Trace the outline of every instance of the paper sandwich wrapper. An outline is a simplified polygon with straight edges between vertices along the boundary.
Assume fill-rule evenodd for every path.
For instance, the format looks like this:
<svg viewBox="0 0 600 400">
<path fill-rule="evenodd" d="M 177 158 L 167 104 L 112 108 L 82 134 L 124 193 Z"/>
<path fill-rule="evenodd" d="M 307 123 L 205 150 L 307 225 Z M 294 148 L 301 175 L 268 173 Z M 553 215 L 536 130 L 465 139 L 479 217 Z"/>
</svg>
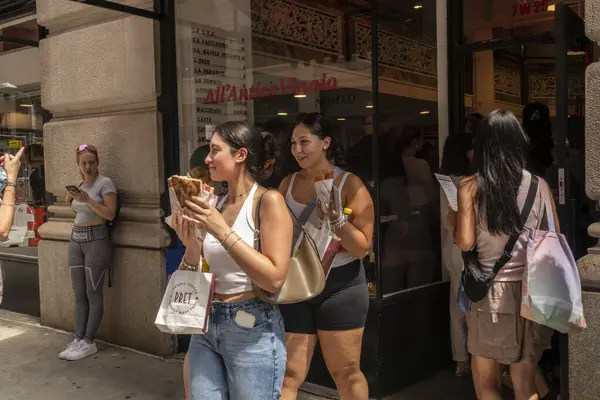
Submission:
<svg viewBox="0 0 600 400">
<path fill-rule="evenodd" d="M 333 179 L 326 179 L 324 180 L 319 180 L 314 183 L 317 196 L 318 204 L 319 204 L 324 215 L 327 216 L 329 211 L 328 208 L 331 203 L 333 187 Z"/>
<path fill-rule="evenodd" d="M 183 208 L 180 204 L 176 194 L 173 188 L 169 186 L 169 195 L 171 210 L 171 214 L 165 218 L 165 222 L 172 228 L 175 229 L 172 223 L 173 216 L 180 212 Z M 205 190 L 204 191 L 204 187 L 201 192 L 199 197 L 204 199 L 208 198 L 209 204 L 214 207 L 218 203 L 218 198 L 215 194 Z M 206 232 L 196 227 L 196 236 L 198 239 L 203 240 Z"/>
</svg>

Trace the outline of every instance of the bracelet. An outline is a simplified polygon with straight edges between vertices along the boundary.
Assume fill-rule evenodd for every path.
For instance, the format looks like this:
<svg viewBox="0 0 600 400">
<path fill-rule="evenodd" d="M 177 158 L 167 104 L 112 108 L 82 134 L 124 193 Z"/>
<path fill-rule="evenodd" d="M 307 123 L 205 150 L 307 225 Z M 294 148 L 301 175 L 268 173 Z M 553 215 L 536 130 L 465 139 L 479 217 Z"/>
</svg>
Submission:
<svg viewBox="0 0 600 400">
<path fill-rule="evenodd" d="M 227 239 L 228 239 L 231 234 L 235 233 L 234 229 L 233 231 L 232 229 L 230 232 L 225 235 L 222 241 L 219 242 L 223 245 Z"/>
<path fill-rule="evenodd" d="M 232 243 L 226 251 L 228 254 L 230 251 L 236 243 L 238 243 L 241 239 L 241 237 L 238 237 L 238 239 Z"/>
<path fill-rule="evenodd" d="M 5 205 L 11 207 L 13 207 L 14 209 L 15 205 L 13 204 L 7 203 L 3 203 L 0 205 Z"/>
<path fill-rule="evenodd" d="M 184 258 L 182 258 L 180 263 L 179 268 L 180 270 L 197 271 L 198 271 L 199 265 L 191 265 L 186 263 Z"/>
<path fill-rule="evenodd" d="M 344 214 L 343 214 L 336 220 L 331 222 L 331 226 L 332 225 L 334 229 L 339 229 L 343 227 L 347 222 L 347 216 Z"/>
</svg>

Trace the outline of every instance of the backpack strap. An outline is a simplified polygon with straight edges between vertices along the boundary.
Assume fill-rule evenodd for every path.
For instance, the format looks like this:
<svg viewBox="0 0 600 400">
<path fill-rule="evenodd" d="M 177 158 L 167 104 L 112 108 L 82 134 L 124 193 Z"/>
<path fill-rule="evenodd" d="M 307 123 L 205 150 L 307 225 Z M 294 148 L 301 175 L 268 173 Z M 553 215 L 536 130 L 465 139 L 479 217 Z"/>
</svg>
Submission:
<svg viewBox="0 0 600 400">
<path fill-rule="evenodd" d="M 521 231 L 524 229 L 526 222 L 532 210 L 538 190 L 539 181 L 538 177 L 532 174 L 527 197 L 521 213 L 521 220 L 523 224 Z M 517 235 L 512 235 L 509 239 L 505 247 L 502 255 L 496 262 L 493 268 L 493 276 L 496 276 L 500 270 L 502 268 L 511 260 L 513 251 L 516 244 L 521 235 L 521 233 Z"/>
</svg>

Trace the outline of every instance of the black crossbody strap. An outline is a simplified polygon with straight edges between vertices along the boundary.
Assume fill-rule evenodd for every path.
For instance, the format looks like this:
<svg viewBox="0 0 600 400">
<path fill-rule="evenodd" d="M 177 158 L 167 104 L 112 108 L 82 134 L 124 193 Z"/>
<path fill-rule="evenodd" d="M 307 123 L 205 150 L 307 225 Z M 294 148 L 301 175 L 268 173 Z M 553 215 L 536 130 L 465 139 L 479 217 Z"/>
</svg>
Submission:
<svg viewBox="0 0 600 400">
<path fill-rule="evenodd" d="M 525 203 L 521 212 L 521 219 L 524 225 L 525 224 L 532 210 L 538 190 L 539 181 L 537 176 L 531 174 L 531 181 Z M 514 235 L 510 237 L 505 247 L 502 255 L 496 262 L 493 268 L 493 276 L 497 275 L 500 270 L 512 259 L 512 252 L 521 234 L 517 235 Z M 521 232 L 525 226 L 523 225 Z"/>
</svg>

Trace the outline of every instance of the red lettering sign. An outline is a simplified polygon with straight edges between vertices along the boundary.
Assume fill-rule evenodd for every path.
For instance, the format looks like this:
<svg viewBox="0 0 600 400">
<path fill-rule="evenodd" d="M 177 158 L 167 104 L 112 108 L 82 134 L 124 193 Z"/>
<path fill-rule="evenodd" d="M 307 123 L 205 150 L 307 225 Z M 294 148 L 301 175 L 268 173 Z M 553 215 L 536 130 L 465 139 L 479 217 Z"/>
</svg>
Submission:
<svg viewBox="0 0 600 400">
<path fill-rule="evenodd" d="M 512 5 L 513 11 L 512 17 L 514 17 L 518 15 L 523 16 L 527 16 L 533 14 L 537 14 L 547 12 L 549 11 L 549 7 L 548 0 L 538 0 L 540 1 L 528 2 L 524 2 Z"/>
<path fill-rule="evenodd" d="M 324 73 L 320 80 L 316 79 L 309 81 L 300 81 L 295 78 L 281 78 L 278 84 L 262 85 L 258 82 L 254 84 L 248 89 L 245 84 L 240 87 L 228 84 L 219 86 L 214 90 L 210 88 L 204 100 L 204 104 L 215 104 L 222 103 L 237 102 L 280 95 L 290 94 L 294 95 L 301 94 L 316 93 L 322 91 L 333 90 L 337 88 L 338 84 L 336 77 L 329 77 Z"/>
</svg>

